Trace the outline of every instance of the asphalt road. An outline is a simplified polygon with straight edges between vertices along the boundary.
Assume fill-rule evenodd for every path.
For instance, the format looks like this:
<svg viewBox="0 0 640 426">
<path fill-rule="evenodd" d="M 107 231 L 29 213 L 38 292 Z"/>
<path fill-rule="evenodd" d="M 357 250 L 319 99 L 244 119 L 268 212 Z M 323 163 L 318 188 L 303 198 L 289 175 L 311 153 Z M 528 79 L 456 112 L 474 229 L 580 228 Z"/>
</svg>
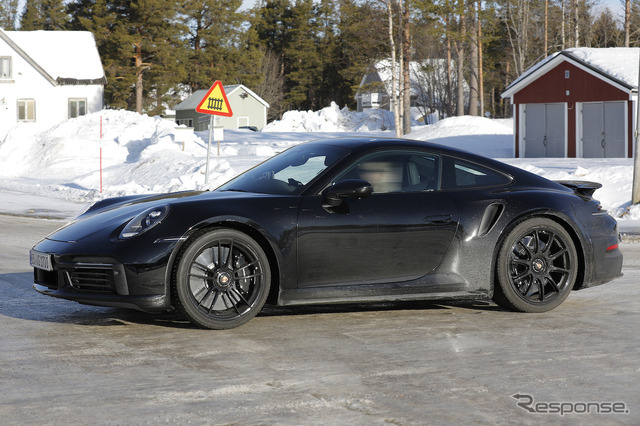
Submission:
<svg viewBox="0 0 640 426">
<path fill-rule="evenodd" d="M 128 310 L 89 307 L 40 295 L 31 289 L 32 273 L 28 265 L 28 248 L 63 222 L 0 215 L 0 422 L 4 424 L 390 424 L 543 424 L 640 424 L 640 243 L 623 243 L 625 277 L 599 287 L 573 293 L 557 310 L 544 314 L 521 314 L 506 312 L 489 303 L 407 303 L 301 308 L 270 308 L 243 327 L 224 332 L 196 329 L 174 315 L 151 315 Z"/>
</svg>

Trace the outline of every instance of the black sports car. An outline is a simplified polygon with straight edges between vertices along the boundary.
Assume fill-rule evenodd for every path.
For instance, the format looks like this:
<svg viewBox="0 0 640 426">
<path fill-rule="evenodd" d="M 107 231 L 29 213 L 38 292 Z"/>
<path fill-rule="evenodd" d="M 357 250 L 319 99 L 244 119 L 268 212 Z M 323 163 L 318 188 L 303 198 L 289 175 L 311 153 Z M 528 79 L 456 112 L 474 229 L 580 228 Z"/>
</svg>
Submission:
<svg viewBox="0 0 640 426">
<path fill-rule="evenodd" d="M 146 311 L 176 310 L 197 325 L 220 330 L 241 325 L 256 315 L 266 303 L 284 305 L 429 299 L 492 299 L 503 308 L 526 312 L 543 312 L 557 307 L 571 291 L 604 283 L 621 275 L 622 260 L 616 223 L 591 196 L 600 184 L 588 182 L 554 182 L 498 161 L 430 143 L 393 139 L 352 139 L 320 140 L 292 147 L 210 192 L 191 192 L 115 198 L 100 201 L 69 224 L 37 243 L 29 255 L 34 269 L 34 289 L 44 294 L 93 305 L 136 308 Z"/>
</svg>

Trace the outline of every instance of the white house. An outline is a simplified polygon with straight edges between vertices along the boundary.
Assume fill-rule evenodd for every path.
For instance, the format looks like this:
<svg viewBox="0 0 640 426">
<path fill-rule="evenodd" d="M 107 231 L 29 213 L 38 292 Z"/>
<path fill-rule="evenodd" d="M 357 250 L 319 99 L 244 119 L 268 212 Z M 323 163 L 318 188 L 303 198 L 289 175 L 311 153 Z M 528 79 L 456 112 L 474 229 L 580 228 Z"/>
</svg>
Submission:
<svg viewBox="0 0 640 426">
<path fill-rule="evenodd" d="M 0 28 L 0 143 L 10 130 L 17 126 L 31 126 L 41 128 L 47 128 L 73 117 L 101 110 L 103 106 L 104 88 L 106 79 L 94 37 L 90 32 L 72 31 L 4 31 Z"/>
<path fill-rule="evenodd" d="M 444 101 L 447 97 L 447 74 L 446 59 L 439 59 L 427 59 L 421 62 L 411 61 L 409 65 L 410 75 L 410 92 L 411 106 L 418 109 L 422 115 L 427 115 L 437 111 L 444 112 Z M 390 110 L 394 109 L 390 94 L 392 90 L 392 69 L 390 60 L 386 59 L 375 63 L 363 77 L 356 95 L 357 107 L 357 112 L 380 108 Z M 465 92 L 465 104 L 467 103 L 468 85 L 463 81 Z M 457 75 L 454 71 L 452 85 L 457 87 Z M 400 74 L 396 77 L 400 80 Z"/>
</svg>

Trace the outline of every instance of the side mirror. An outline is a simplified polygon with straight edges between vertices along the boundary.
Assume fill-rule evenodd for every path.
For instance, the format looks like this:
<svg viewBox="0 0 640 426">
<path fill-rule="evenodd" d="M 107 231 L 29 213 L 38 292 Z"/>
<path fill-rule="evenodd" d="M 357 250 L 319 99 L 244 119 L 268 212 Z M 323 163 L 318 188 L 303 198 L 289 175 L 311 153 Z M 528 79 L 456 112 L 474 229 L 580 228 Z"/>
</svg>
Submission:
<svg viewBox="0 0 640 426">
<path fill-rule="evenodd" d="M 342 204 L 342 200 L 346 198 L 361 198 L 369 196 L 372 193 L 373 189 L 372 185 L 367 181 L 356 179 L 350 179 L 348 180 L 344 180 L 337 183 L 328 188 L 323 192 L 324 200 L 324 205 L 328 207 L 336 207 Z"/>
</svg>

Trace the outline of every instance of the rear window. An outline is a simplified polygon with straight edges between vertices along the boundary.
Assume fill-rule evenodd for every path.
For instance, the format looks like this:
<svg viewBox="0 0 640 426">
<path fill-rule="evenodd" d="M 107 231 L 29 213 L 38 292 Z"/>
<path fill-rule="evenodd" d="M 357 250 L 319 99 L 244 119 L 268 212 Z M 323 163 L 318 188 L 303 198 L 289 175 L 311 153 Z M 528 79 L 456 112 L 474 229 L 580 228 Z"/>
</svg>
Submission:
<svg viewBox="0 0 640 426">
<path fill-rule="evenodd" d="M 442 185 L 442 189 L 458 189 L 480 187 L 486 187 L 506 185 L 511 182 L 511 178 L 501 173 L 478 164 L 455 158 L 445 157 L 444 161 Z"/>
</svg>

